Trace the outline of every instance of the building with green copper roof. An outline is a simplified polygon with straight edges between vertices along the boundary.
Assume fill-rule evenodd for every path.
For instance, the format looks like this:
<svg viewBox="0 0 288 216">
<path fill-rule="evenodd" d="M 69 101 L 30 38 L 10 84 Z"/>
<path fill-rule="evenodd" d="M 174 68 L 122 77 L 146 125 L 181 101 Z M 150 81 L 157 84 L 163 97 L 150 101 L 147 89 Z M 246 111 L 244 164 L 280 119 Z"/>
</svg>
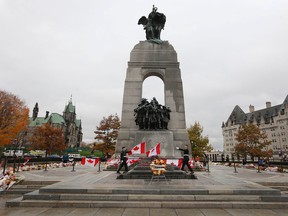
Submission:
<svg viewBox="0 0 288 216">
<path fill-rule="evenodd" d="M 71 99 L 65 107 L 62 115 L 58 113 L 51 113 L 50 116 L 48 111 L 46 111 L 46 116 L 44 117 L 38 117 L 39 107 L 38 108 L 38 103 L 36 103 L 34 108 L 32 117 L 30 117 L 29 125 L 28 136 L 32 136 L 33 131 L 35 127 L 39 127 L 44 125 L 48 123 L 53 125 L 55 127 L 61 128 L 62 131 L 65 138 L 65 142 L 68 148 L 69 147 L 79 147 L 83 137 L 81 120 L 80 119 L 76 119 L 76 108 L 73 104 Z"/>
</svg>

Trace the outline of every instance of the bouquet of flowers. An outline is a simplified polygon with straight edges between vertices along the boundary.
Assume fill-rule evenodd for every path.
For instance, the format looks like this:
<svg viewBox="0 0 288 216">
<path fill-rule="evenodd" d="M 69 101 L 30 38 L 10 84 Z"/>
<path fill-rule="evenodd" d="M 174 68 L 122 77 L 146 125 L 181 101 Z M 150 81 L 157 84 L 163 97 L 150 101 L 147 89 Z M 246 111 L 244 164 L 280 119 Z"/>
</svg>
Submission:
<svg viewBox="0 0 288 216">
<path fill-rule="evenodd" d="M 155 175 L 162 175 L 164 172 L 166 167 L 166 163 L 165 161 L 158 158 L 154 159 L 150 165 L 150 168 L 154 174 Z"/>
<path fill-rule="evenodd" d="M 15 183 L 19 183 L 20 181 L 24 180 L 25 177 L 23 176 L 17 176 L 12 172 L 14 171 L 9 171 L 7 172 L 0 177 L 0 192 L 2 192 L 6 190 L 9 190 Z"/>
</svg>

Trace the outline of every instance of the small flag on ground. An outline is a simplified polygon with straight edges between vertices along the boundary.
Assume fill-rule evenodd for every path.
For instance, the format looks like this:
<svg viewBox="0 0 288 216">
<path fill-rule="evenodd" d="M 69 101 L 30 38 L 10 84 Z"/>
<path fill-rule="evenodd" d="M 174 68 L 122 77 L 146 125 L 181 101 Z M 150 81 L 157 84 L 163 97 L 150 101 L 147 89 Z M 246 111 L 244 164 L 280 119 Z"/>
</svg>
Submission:
<svg viewBox="0 0 288 216">
<path fill-rule="evenodd" d="M 182 159 L 167 159 L 166 162 L 166 164 L 169 164 L 173 166 L 178 166 L 180 169 L 182 165 Z"/>
<path fill-rule="evenodd" d="M 92 167 L 96 166 L 100 159 L 100 158 L 93 159 L 91 158 L 82 158 L 81 163 L 83 165 L 89 166 Z"/>
<path fill-rule="evenodd" d="M 24 167 L 30 160 L 30 158 L 26 158 L 23 164 Z"/>
<path fill-rule="evenodd" d="M 128 158 L 126 162 L 128 167 L 135 163 L 140 161 L 142 158 Z"/>
</svg>

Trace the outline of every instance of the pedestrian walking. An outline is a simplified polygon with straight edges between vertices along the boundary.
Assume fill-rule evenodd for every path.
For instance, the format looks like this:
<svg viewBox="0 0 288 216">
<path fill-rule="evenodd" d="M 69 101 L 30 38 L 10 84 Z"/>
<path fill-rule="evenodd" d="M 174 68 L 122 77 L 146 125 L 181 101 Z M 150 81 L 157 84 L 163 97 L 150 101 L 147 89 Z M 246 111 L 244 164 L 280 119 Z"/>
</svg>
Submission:
<svg viewBox="0 0 288 216">
<path fill-rule="evenodd" d="M 178 150 L 184 151 L 183 152 L 183 159 L 181 171 L 182 170 L 184 171 L 185 164 L 187 166 L 191 173 L 195 173 L 194 172 L 189 163 L 189 154 L 188 145 L 185 145 L 184 149 L 177 147 L 175 148 Z"/>
<path fill-rule="evenodd" d="M 123 166 L 124 166 L 125 170 L 124 173 L 128 172 L 127 159 L 127 154 L 128 152 L 126 151 L 126 147 L 122 147 L 122 150 L 120 156 L 120 164 L 117 170 L 117 173 L 120 174 L 120 171 Z"/>
</svg>

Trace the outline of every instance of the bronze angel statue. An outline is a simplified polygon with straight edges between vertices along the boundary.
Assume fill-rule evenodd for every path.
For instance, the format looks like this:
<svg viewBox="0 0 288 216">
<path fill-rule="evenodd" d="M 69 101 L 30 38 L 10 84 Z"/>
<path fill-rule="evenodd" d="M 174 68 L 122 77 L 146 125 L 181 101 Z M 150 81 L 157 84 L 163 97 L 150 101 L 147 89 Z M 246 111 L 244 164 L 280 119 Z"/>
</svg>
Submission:
<svg viewBox="0 0 288 216">
<path fill-rule="evenodd" d="M 142 24 L 146 33 L 146 38 L 147 40 L 151 40 L 155 39 L 157 40 L 161 40 L 160 37 L 161 30 L 165 28 L 164 27 L 166 20 L 166 16 L 162 13 L 157 12 L 157 6 L 156 8 L 153 4 L 153 8 L 147 19 L 145 16 L 143 16 L 141 17 L 138 22 L 138 25 Z"/>
</svg>

